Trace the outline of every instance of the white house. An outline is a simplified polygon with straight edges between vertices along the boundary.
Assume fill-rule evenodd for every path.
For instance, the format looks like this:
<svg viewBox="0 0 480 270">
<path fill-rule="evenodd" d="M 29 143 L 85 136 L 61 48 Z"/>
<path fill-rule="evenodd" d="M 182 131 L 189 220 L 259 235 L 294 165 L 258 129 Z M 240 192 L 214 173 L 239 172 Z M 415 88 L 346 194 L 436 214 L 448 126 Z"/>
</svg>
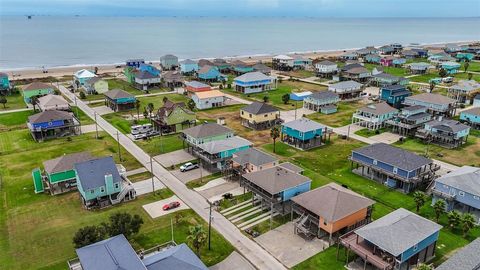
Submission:
<svg viewBox="0 0 480 270">
<path fill-rule="evenodd" d="M 225 105 L 225 101 L 226 99 L 225 94 L 218 90 L 209 90 L 211 91 L 207 91 L 197 92 L 192 95 L 192 99 L 195 103 L 197 109 L 201 109 L 199 110 L 217 107 L 221 107 Z"/>
<path fill-rule="evenodd" d="M 85 69 L 81 69 L 73 74 L 74 80 L 74 84 L 79 86 L 83 86 L 87 80 L 91 79 L 92 78 L 97 77 L 97 75 L 90 71 Z"/>
<path fill-rule="evenodd" d="M 315 68 L 318 76 L 327 77 L 328 77 L 334 74 L 338 71 L 338 66 L 336 63 L 326 60 L 325 60 L 315 64 Z"/>
</svg>

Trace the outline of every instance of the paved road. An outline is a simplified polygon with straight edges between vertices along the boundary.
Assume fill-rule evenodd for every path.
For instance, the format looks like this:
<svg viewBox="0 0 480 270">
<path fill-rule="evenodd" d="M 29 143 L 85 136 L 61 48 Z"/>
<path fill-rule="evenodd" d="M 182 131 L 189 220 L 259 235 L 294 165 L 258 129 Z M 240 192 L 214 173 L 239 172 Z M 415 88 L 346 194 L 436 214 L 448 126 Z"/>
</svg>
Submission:
<svg viewBox="0 0 480 270">
<path fill-rule="evenodd" d="M 237 227 L 216 211 L 213 211 L 213 221 L 212 226 L 221 234 L 248 260 L 259 269 L 287 269 L 277 260 L 269 253 L 247 237 L 241 233 Z M 208 222 L 209 217 L 208 212 L 209 205 L 205 199 L 198 193 L 187 188 L 180 180 L 176 178 L 168 171 L 155 161 L 153 161 L 153 174 L 166 186 L 170 189 L 201 217 Z M 101 117 L 97 116 L 97 121 L 100 127 L 108 133 L 115 139 L 117 139 L 117 133 L 121 145 L 135 157 L 141 164 L 150 170 L 150 157 L 130 139 L 123 134 L 119 133 L 117 129 Z M 92 120 L 95 112 L 82 101 L 77 99 L 77 106 L 87 114 Z M 61 85 L 59 88 L 62 93 L 73 100 L 73 94 Z"/>
</svg>

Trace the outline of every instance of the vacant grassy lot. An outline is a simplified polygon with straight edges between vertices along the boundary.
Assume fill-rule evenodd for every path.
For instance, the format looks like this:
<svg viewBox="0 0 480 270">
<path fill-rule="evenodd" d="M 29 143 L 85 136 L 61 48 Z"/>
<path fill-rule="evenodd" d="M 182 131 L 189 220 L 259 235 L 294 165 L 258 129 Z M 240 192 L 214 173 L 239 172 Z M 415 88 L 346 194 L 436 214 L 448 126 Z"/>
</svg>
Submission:
<svg viewBox="0 0 480 270">
<path fill-rule="evenodd" d="M 468 73 L 458 73 L 453 76 L 458 80 L 464 80 L 468 79 Z M 480 82 L 480 74 L 473 74 L 472 77 L 472 79 L 478 82 Z"/>
<path fill-rule="evenodd" d="M 132 94 L 132 95 L 136 95 L 145 94 L 146 92 L 137 89 L 130 84 L 126 81 L 119 79 L 109 79 L 107 80 L 109 87 L 109 89 L 121 89 Z M 167 88 L 153 88 L 148 90 L 149 93 L 153 93 L 165 91 L 169 91 L 168 90 Z"/>
<path fill-rule="evenodd" d="M 314 120 L 328 126 L 333 127 L 339 127 L 344 126 L 350 124 L 352 120 L 352 116 L 355 111 L 360 108 L 366 106 L 366 104 L 359 102 L 341 102 L 337 104 L 338 106 L 338 110 L 336 113 L 327 115 L 326 114 L 322 114 L 318 112 L 313 114 L 307 115 L 306 117 L 312 120 Z"/>
<path fill-rule="evenodd" d="M 280 72 L 281 75 L 294 77 L 297 78 L 307 78 L 315 76 L 315 72 L 314 71 L 306 70 L 293 70 L 295 71 L 284 72 Z"/>
<path fill-rule="evenodd" d="M 376 67 L 379 66 L 383 68 L 384 72 L 392 75 L 401 77 L 409 75 L 409 74 L 405 68 L 399 67 L 384 67 L 380 65 L 372 64 L 368 64 L 368 63 L 364 65 L 367 69 L 372 70 Z"/>
<path fill-rule="evenodd" d="M 10 113 L 0 114 L 0 132 L 1 132 L 18 129 L 26 128 L 26 123 L 28 119 L 29 116 L 34 114 L 33 110 L 31 111 L 25 111 Z"/>
<path fill-rule="evenodd" d="M 367 137 L 367 138 L 370 137 L 380 134 L 386 131 L 388 129 L 384 128 L 380 129 L 374 131 L 367 128 L 365 128 L 360 130 L 359 130 L 355 132 L 355 134 L 360 136 Z"/>
<path fill-rule="evenodd" d="M 179 134 L 172 134 L 170 135 L 158 136 L 145 140 L 136 140 L 135 143 L 150 155 L 154 156 L 178 150 L 183 149 L 183 141 L 179 138 Z"/>
<path fill-rule="evenodd" d="M 91 133 L 75 137 L 70 140 L 61 139 L 40 143 L 34 143 L 26 129 L 0 133 L 0 201 L 0 264 L 3 269 L 65 269 L 67 260 L 75 257 L 72 241 L 73 234 L 81 227 L 105 222 L 110 214 L 122 211 L 141 215 L 145 223 L 140 232 L 131 241 L 135 249 L 148 248 L 171 239 L 170 219 L 178 214 L 167 215 L 161 218 L 151 219 L 142 208 L 142 205 L 173 195 L 167 190 L 162 190 L 159 194 L 143 196 L 134 201 L 99 211 L 89 211 L 82 209 L 77 191 L 57 196 L 34 193 L 31 175 L 31 170 L 42 166 L 42 162 L 62 155 L 82 151 L 89 151 L 95 156 L 112 155 L 118 163 L 117 145 L 113 139 L 102 132 L 102 139 L 96 140 Z M 208 251 L 206 247 L 202 248 L 201 257 L 206 264 L 210 265 L 224 259 L 232 250 L 232 246 L 214 231 L 212 237 L 212 251 Z M 185 242 L 189 225 L 197 224 L 206 225 L 191 209 L 180 212 L 179 224 L 174 224 L 174 238 L 177 243 Z M 123 165 L 129 170 L 142 166 L 122 148 Z"/>
<path fill-rule="evenodd" d="M 27 105 L 24 100 L 22 95 L 20 93 L 16 93 L 14 94 L 8 95 L 6 96 L 7 102 L 4 107 L 2 103 L 0 106 L 0 111 L 12 110 L 17 109 L 27 108 Z"/>
</svg>

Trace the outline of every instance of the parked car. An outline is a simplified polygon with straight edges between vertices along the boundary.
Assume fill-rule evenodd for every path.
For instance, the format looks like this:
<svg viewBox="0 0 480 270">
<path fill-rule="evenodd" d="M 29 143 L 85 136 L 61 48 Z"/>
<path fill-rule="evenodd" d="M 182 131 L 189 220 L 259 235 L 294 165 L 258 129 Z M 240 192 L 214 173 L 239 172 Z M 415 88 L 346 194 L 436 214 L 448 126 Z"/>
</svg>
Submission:
<svg viewBox="0 0 480 270">
<path fill-rule="evenodd" d="M 131 134 L 133 135 L 147 133 L 153 131 L 153 128 L 152 124 L 145 124 L 143 125 L 136 125 L 131 127 Z"/>
<path fill-rule="evenodd" d="M 165 211 L 170 210 L 176 208 L 180 206 L 180 202 L 176 201 L 172 201 L 174 202 L 171 202 L 167 204 L 166 204 L 161 208 Z"/>
<path fill-rule="evenodd" d="M 183 172 L 189 171 L 200 167 L 199 166 L 198 164 L 194 164 L 190 162 L 184 164 L 180 167 L 180 171 Z"/>
<path fill-rule="evenodd" d="M 449 83 L 453 82 L 453 77 L 444 77 L 446 78 L 442 78 L 442 82 L 445 83 Z"/>
<path fill-rule="evenodd" d="M 134 135 L 133 136 L 133 137 L 135 140 L 147 138 L 147 135 L 145 134 L 136 134 Z"/>
</svg>

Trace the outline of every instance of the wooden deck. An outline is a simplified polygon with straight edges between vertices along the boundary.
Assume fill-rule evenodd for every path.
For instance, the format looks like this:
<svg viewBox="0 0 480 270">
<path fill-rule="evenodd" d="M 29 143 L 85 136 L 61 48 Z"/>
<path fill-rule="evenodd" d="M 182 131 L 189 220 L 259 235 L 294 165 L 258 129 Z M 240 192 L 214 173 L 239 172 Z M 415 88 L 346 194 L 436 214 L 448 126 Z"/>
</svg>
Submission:
<svg viewBox="0 0 480 270">
<path fill-rule="evenodd" d="M 355 233 L 351 233 L 341 237 L 340 242 L 342 245 L 356 253 L 360 257 L 365 261 L 371 264 L 380 269 L 389 270 L 393 269 L 394 263 L 394 258 L 388 256 L 384 256 L 385 260 L 380 254 L 377 254 L 381 252 L 380 249 L 374 254 L 372 247 L 367 245 L 364 240 L 360 238 Z M 389 263 L 386 259 L 391 258 Z M 358 238 L 358 243 L 357 240 L 357 236 Z"/>
</svg>

